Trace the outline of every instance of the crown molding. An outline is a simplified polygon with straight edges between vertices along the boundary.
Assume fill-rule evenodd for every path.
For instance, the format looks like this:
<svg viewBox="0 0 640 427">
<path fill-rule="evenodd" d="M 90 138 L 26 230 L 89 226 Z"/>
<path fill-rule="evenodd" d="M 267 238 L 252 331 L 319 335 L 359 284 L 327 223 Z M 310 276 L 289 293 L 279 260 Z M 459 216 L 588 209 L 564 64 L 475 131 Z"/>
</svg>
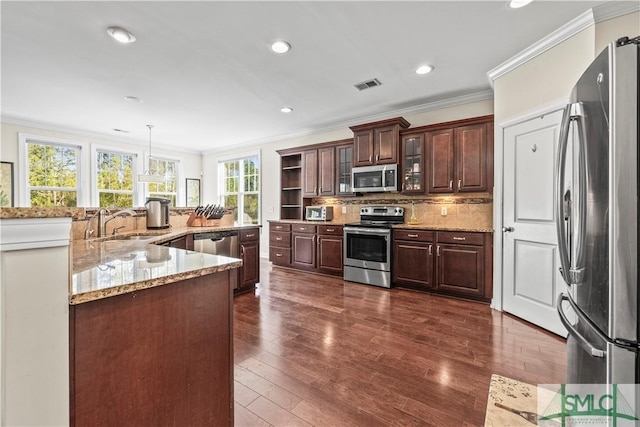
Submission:
<svg viewBox="0 0 640 427">
<path fill-rule="evenodd" d="M 495 80 L 559 44 L 592 25 L 596 22 L 595 21 L 592 8 L 585 12 L 563 26 L 548 35 L 488 72 L 487 73 L 492 89 Z"/>
<path fill-rule="evenodd" d="M 334 122 L 329 125 L 311 128 L 303 131 L 275 136 L 256 140 L 248 141 L 235 145 L 222 152 L 219 148 L 207 150 L 202 152 L 203 155 L 219 154 L 226 151 L 230 152 L 238 149 L 239 146 L 246 147 L 257 146 L 279 141 L 307 136 L 337 130 L 343 130 L 347 129 L 355 123 L 367 123 L 387 119 L 391 117 L 416 114 L 453 107 L 470 103 L 493 99 L 494 94 L 492 90 L 485 90 L 468 94 L 451 97 L 405 108 L 385 111 L 384 113 L 378 113 L 370 115 L 351 118 L 338 122 Z"/>
<path fill-rule="evenodd" d="M 640 11 L 640 2 L 632 1 L 613 1 L 588 10 L 574 19 L 527 48 L 518 54 L 489 71 L 487 75 L 492 88 L 495 80 L 566 40 L 592 25 L 604 21 L 635 12 Z"/>
</svg>

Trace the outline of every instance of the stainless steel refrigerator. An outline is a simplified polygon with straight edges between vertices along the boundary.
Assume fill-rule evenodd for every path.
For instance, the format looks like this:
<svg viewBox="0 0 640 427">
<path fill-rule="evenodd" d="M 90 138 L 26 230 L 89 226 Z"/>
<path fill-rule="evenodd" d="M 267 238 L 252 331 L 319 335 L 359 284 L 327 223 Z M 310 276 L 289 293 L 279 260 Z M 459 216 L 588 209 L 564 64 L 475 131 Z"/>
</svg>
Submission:
<svg viewBox="0 0 640 427">
<path fill-rule="evenodd" d="M 568 285 L 557 304 L 561 320 L 569 332 L 568 341 L 568 384 L 636 384 L 640 382 L 638 355 L 639 330 L 638 311 L 639 300 L 638 283 L 639 252 L 638 248 L 639 120 L 639 38 L 621 39 L 611 44 L 597 57 L 580 78 L 572 91 L 570 104 L 565 107 L 558 150 L 556 194 L 556 217 L 561 274 Z"/>
</svg>

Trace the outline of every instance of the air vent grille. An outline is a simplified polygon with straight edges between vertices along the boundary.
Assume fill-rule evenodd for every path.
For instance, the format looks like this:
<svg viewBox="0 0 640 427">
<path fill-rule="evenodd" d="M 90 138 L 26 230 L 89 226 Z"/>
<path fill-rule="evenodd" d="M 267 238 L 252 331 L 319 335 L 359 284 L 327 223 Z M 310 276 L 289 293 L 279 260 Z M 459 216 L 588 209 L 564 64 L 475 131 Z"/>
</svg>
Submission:
<svg viewBox="0 0 640 427">
<path fill-rule="evenodd" d="M 354 87 L 361 91 L 370 88 L 378 86 L 380 86 L 382 83 L 376 78 L 369 80 L 359 83 L 355 84 Z"/>
</svg>

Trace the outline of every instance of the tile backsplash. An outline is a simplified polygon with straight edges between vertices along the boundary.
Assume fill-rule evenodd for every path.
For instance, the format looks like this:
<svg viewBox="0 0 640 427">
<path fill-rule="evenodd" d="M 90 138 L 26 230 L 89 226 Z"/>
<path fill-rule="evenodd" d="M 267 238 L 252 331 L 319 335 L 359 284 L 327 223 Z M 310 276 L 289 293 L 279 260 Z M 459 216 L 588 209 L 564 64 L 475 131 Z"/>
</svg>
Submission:
<svg viewBox="0 0 640 427">
<path fill-rule="evenodd" d="M 334 207 L 334 221 L 341 222 L 358 222 L 360 207 L 374 205 L 402 206 L 405 210 L 405 222 L 409 222 L 413 215 L 418 223 L 425 226 L 489 230 L 493 229 L 493 198 L 491 193 L 471 193 L 463 195 L 429 196 L 410 196 L 393 193 L 384 193 L 380 194 L 370 195 L 349 198 L 321 197 L 313 199 L 312 204 L 317 205 L 326 205 Z M 347 213 L 342 213 L 344 207 Z"/>
</svg>

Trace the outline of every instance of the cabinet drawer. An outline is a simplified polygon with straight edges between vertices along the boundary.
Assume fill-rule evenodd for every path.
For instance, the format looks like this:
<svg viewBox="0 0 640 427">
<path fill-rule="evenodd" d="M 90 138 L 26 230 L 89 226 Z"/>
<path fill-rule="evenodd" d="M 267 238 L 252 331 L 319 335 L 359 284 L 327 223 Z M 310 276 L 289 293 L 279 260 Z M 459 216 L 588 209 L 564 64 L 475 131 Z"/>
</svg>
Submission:
<svg viewBox="0 0 640 427">
<path fill-rule="evenodd" d="M 241 242 L 248 241 L 254 241 L 259 240 L 260 236 L 259 235 L 259 228 L 255 228 L 253 229 L 240 230 L 239 235 L 239 239 Z"/>
<path fill-rule="evenodd" d="M 316 227 L 315 225 L 303 224 L 292 224 L 291 228 L 293 232 L 304 233 L 316 233 Z"/>
<path fill-rule="evenodd" d="M 321 225 L 317 226 L 318 230 L 317 229 L 318 234 L 325 235 L 338 235 L 342 236 L 343 234 L 343 228 L 342 226 L 332 225 Z"/>
<path fill-rule="evenodd" d="M 272 223 L 274 222 L 270 223 L 270 231 L 291 231 L 291 224 L 289 223 Z"/>
<path fill-rule="evenodd" d="M 291 249 L 287 248 L 282 248 L 270 247 L 269 252 L 269 261 L 275 264 L 284 265 L 290 265 L 291 261 Z"/>
<path fill-rule="evenodd" d="M 284 248 L 291 248 L 291 232 L 270 231 L 269 242 L 270 246 Z"/>
<path fill-rule="evenodd" d="M 483 233 L 463 232 L 437 232 L 437 239 L 438 243 L 465 244 L 482 246 L 484 241 Z"/>
<path fill-rule="evenodd" d="M 395 229 L 393 232 L 393 238 L 396 240 L 415 241 L 430 242 L 434 241 L 434 231 L 419 230 Z"/>
</svg>

